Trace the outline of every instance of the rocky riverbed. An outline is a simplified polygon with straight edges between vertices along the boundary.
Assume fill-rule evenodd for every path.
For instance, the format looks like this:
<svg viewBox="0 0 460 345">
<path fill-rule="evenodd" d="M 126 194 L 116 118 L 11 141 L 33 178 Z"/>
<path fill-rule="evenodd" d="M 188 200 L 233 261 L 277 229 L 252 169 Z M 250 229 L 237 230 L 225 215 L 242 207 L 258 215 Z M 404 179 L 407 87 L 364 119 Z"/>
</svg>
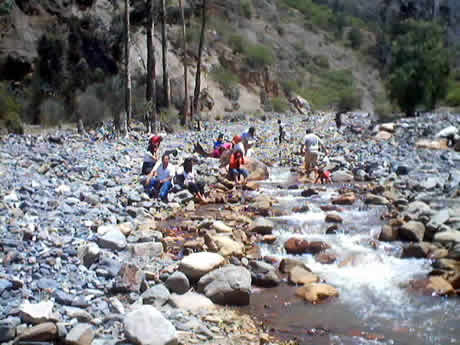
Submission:
<svg viewBox="0 0 460 345">
<path fill-rule="evenodd" d="M 278 231 L 277 221 L 293 214 L 306 215 L 315 207 L 321 208 L 321 220 L 315 227 L 316 232 L 326 234 L 353 232 L 346 211 L 357 209 L 376 210 L 375 221 L 366 224 L 378 228 L 366 245 L 376 250 L 384 243 L 397 243 L 399 249 L 393 256 L 426 260 L 432 268 L 424 275 L 404 282 L 407 290 L 456 298 L 460 289 L 460 153 L 448 148 L 438 133 L 449 126 L 460 127 L 460 116 L 452 114 L 426 114 L 420 117 L 378 125 L 367 114 L 357 113 L 345 116 L 344 127 L 337 133 L 331 114 L 316 114 L 308 116 L 281 116 L 289 135 L 289 143 L 277 144 L 277 116 L 268 115 L 266 120 L 250 120 L 241 115 L 238 121 L 209 123 L 202 132 L 183 132 L 165 135 L 162 150 L 174 150 L 171 163 L 180 164 L 186 156 L 195 156 L 197 176 L 207 183 L 211 205 L 197 205 L 188 191 L 171 193 L 168 204 L 148 198 L 139 182 L 139 173 L 147 138 L 141 131 L 133 131 L 128 138 L 104 139 L 102 130 L 81 137 L 71 130 L 42 135 L 6 136 L 0 140 L 0 306 L 0 342 L 5 343 L 38 341 L 42 343 L 95 344 L 133 343 L 138 344 L 277 344 L 276 332 L 252 317 L 227 306 L 251 304 L 251 297 L 259 289 L 281 288 L 289 283 L 299 287 L 295 292 L 306 303 L 319 303 L 345 298 L 338 281 L 315 272 L 315 263 L 347 265 L 357 260 L 352 256 L 341 256 L 334 241 L 324 238 L 314 241 L 293 234 L 288 236 Z M 230 138 L 250 126 L 255 125 L 259 139 L 254 156 L 271 168 L 272 177 L 268 182 L 250 182 L 245 190 L 235 189 L 221 174 L 217 160 L 192 153 L 196 141 L 209 146 L 220 131 Z M 295 154 L 308 125 L 322 136 L 330 151 L 328 166 L 335 182 L 329 187 L 315 185 L 299 172 L 302 156 Z M 296 194 L 295 204 L 287 207 L 280 200 L 291 192 Z M 281 169 L 289 175 L 277 181 L 277 169 Z"/>
</svg>

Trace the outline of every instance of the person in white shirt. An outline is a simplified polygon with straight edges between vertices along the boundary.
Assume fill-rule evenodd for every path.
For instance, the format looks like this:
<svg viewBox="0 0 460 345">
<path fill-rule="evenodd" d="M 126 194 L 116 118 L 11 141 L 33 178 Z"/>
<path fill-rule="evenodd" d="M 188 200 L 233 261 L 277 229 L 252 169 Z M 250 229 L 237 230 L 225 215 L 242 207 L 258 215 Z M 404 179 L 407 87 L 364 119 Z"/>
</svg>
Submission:
<svg viewBox="0 0 460 345">
<path fill-rule="evenodd" d="M 174 177 L 175 171 L 173 166 L 169 164 L 169 154 L 163 154 L 161 163 L 156 165 L 152 170 L 152 172 L 147 176 L 146 183 L 150 196 L 152 197 L 156 195 L 164 202 L 169 202 L 167 197 L 169 192 L 172 187 L 172 178 Z"/>
<path fill-rule="evenodd" d="M 192 194 L 196 196 L 201 203 L 206 203 L 207 201 L 204 195 L 204 183 L 196 181 L 195 174 L 193 170 L 193 162 L 191 158 L 185 158 L 183 165 L 184 170 L 183 174 L 184 178 L 184 185 Z"/>
<path fill-rule="evenodd" d="M 320 151 L 320 149 L 324 151 L 327 156 L 327 150 L 318 136 L 312 133 L 311 129 L 307 129 L 300 149 L 304 154 L 304 167 L 308 177 L 316 165 L 318 159 L 318 155 Z"/>
</svg>

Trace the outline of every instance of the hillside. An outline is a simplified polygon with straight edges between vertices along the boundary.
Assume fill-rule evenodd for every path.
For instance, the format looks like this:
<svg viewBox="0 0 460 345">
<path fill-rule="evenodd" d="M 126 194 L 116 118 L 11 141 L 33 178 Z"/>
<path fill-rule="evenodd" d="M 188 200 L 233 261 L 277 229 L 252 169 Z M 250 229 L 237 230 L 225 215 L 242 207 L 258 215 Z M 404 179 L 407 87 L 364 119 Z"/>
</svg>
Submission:
<svg viewBox="0 0 460 345">
<path fill-rule="evenodd" d="M 376 40 L 374 29 L 385 12 L 398 16 L 408 1 L 313 0 L 260 0 L 228 1 L 218 0 L 210 2 L 203 63 L 205 69 L 201 84 L 209 106 L 203 113 L 213 117 L 223 117 L 236 111 L 245 113 L 282 112 L 293 109 L 287 100 L 294 94 L 302 96 L 317 110 L 333 110 L 344 96 L 353 95 L 351 106 L 372 112 L 376 104 L 386 99 L 374 52 Z M 69 88 L 76 91 L 74 108 L 88 123 L 98 119 L 111 116 L 122 108 L 122 69 L 123 29 L 122 16 L 125 2 L 118 0 L 77 0 L 73 2 L 62 0 L 7 0 L 0 7 L 0 75 L 20 98 L 23 108 L 28 110 L 23 118 L 30 121 L 51 124 L 62 122 Z M 145 35 L 145 0 L 131 0 L 131 66 L 133 73 L 133 110 L 140 118 L 145 111 L 146 40 Z M 183 69 L 182 34 L 177 1 L 169 1 L 167 10 L 168 54 L 172 104 L 178 109 L 183 103 Z M 189 94 L 193 93 L 200 24 L 198 0 L 186 2 L 188 48 L 185 56 L 189 69 Z M 158 17 L 155 32 L 157 90 L 160 97 L 162 79 L 160 28 Z M 448 18 L 456 19 L 457 6 L 448 1 L 439 1 L 436 11 L 443 14 L 449 6 Z M 163 117 L 170 119 L 176 110 L 163 111 Z M 415 1 L 416 5 L 426 10 L 430 4 Z M 81 79 L 75 86 L 67 80 Z M 451 33 L 456 34 L 457 26 L 451 25 Z"/>
</svg>

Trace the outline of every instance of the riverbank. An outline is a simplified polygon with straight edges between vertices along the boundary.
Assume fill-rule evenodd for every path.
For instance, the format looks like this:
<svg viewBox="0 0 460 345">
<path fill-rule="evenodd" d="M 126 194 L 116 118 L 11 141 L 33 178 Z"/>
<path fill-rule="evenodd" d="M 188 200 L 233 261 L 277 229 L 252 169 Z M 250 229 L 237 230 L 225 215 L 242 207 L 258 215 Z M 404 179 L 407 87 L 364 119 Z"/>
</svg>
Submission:
<svg viewBox="0 0 460 345">
<path fill-rule="evenodd" d="M 409 284 L 418 291 L 425 290 L 444 295 L 455 295 L 459 290 L 460 230 L 459 208 L 460 154 L 444 147 L 444 142 L 435 138 L 437 132 L 451 125 L 460 125 L 459 115 L 426 115 L 422 118 L 400 120 L 396 124 L 376 127 L 367 114 L 354 114 L 344 118 L 345 128 L 337 134 L 331 113 L 306 117 L 283 117 L 290 141 L 281 145 L 276 143 L 278 129 L 275 118 L 265 121 L 215 122 L 201 132 L 184 132 L 166 136 L 161 148 L 178 150 L 171 163 L 178 164 L 191 154 L 196 141 L 209 145 L 220 131 L 229 138 L 254 124 L 260 139 L 254 156 L 268 165 L 285 167 L 281 173 L 272 168 L 270 181 L 250 184 L 250 191 L 231 190 L 219 176 L 218 160 L 196 156 L 195 168 L 200 179 L 211 187 L 216 204 L 198 206 L 188 192 L 173 193 L 168 204 L 153 200 L 143 193 L 138 177 L 147 140 L 140 131 L 120 140 L 96 140 L 102 133 L 93 133 L 93 137 L 81 137 L 69 130 L 50 135 L 11 136 L 2 138 L 0 146 L 1 204 L 1 284 L 2 308 L 0 337 L 5 343 L 23 334 L 26 327 L 37 324 L 28 340 L 40 338 L 50 342 L 91 338 L 93 344 L 112 344 L 127 337 L 132 340 L 154 338 L 159 329 L 150 326 L 154 319 L 164 336 L 159 344 L 179 341 L 184 344 L 202 343 L 278 343 L 257 321 L 219 304 L 246 304 L 250 299 L 252 289 L 284 285 L 289 278 L 289 269 L 284 273 L 278 269 L 283 259 L 295 257 L 304 261 L 291 267 L 308 265 L 305 269 L 338 290 L 338 301 L 346 295 L 340 289 L 340 280 L 317 274 L 315 262 L 341 264 L 354 259 L 344 255 L 333 241 L 292 240 L 290 249 L 285 244 L 292 236 L 277 225 L 280 218 L 305 215 L 304 223 L 294 225 L 297 236 L 313 230 L 319 234 L 350 233 L 356 220 L 346 212 L 362 208 L 379 210 L 379 221 L 365 223 L 376 228 L 370 247 L 389 241 L 400 243 L 402 258 L 422 258 L 433 263 L 435 280 L 426 276 Z M 303 183 L 295 171 L 301 164 L 302 157 L 294 154 L 307 126 L 312 126 L 330 148 L 329 168 L 333 173 L 334 185 L 328 187 Z M 317 210 L 318 222 L 306 228 L 313 210 Z M 135 307 L 154 305 L 161 315 L 146 307 L 136 314 Z M 417 145 L 432 145 L 442 149 L 417 148 Z M 268 248 L 278 248 L 276 256 Z M 286 250 L 297 253 L 286 257 Z"/>
</svg>

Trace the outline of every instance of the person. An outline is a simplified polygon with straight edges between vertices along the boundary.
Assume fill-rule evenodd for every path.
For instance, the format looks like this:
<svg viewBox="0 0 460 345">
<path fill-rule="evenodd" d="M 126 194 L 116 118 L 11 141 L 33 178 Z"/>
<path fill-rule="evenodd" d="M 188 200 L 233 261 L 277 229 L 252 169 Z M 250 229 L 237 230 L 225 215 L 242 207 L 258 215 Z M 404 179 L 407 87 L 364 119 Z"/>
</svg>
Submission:
<svg viewBox="0 0 460 345">
<path fill-rule="evenodd" d="M 251 156 L 252 153 L 249 150 L 253 147 L 256 140 L 255 131 L 255 127 L 251 127 L 241 135 L 242 140 L 244 147 L 243 155 L 247 156 Z"/>
<path fill-rule="evenodd" d="M 230 147 L 227 142 L 226 144 L 224 141 L 224 137 L 223 133 L 220 133 L 218 136 L 216 141 L 214 142 L 213 151 L 211 154 L 211 156 L 215 158 L 219 158 L 225 150 L 229 148 Z"/>
<path fill-rule="evenodd" d="M 241 152 L 244 157 L 245 153 L 245 147 L 243 143 L 243 139 L 242 136 L 237 135 L 235 136 L 234 136 L 231 143 L 232 143 L 232 151 L 233 153 L 238 151 L 242 151 Z"/>
<path fill-rule="evenodd" d="M 314 169 L 317 175 L 317 176 L 314 183 L 319 183 L 323 184 L 332 183 L 331 175 L 332 175 L 330 171 L 325 169 L 325 167 L 317 167 Z"/>
<path fill-rule="evenodd" d="M 304 167 L 308 177 L 312 170 L 316 165 L 320 149 L 322 149 L 327 156 L 327 150 L 318 136 L 312 133 L 312 129 L 306 129 L 306 134 L 303 139 L 303 142 L 301 146 L 301 150 L 304 154 Z"/>
<path fill-rule="evenodd" d="M 174 167 L 169 164 L 169 154 L 165 153 L 162 157 L 161 163 L 156 165 L 152 170 L 147 177 L 146 182 L 147 189 L 150 196 L 153 197 L 156 195 L 164 202 L 169 202 L 167 197 L 169 192 L 172 187 L 172 179 L 174 175 Z"/>
<path fill-rule="evenodd" d="M 161 136 L 151 136 L 149 140 L 149 144 L 148 145 L 147 150 L 144 155 L 143 166 L 142 164 L 141 174 L 144 175 L 148 175 L 152 170 L 156 164 L 159 159 L 159 147 L 163 139 Z"/>
<path fill-rule="evenodd" d="M 184 180 L 183 184 L 191 193 L 197 197 L 200 202 L 204 203 L 208 202 L 204 195 L 204 183 L 196 181 L 194 172 L 193 171 L 193 162 L 191 158 L 185 158 L 183 165 L 184 172 L 183 173 Z"/>
<path fill-rule="evenodd" d="M 238 151 L 233 152 L 230 158 L 229 167 L 229 175 L 232 180 L 236 183 L 240 183 L 245 184 L 247 178 L 249 174 L 247 170 L 243 168 L 240 166 L 244 165 L 244 161 L 243 152 L 240 150 L 236 150 Z"/>
<path fill-rule="evenodd" d="M 286 137 L 286 133 L 284 127 L 284 126 L 279 118 L 277 122 L 278 123 L 279 129 L 279 143 L 280 145 L 283 141 L 287 141 L 285 135 Z"/>
<path fill-rule="evenodd" d="M 340 112 L 337 112 L 335 116 L 335 120 L 336 126 L 338 130 L 341 128 L 342 124 L 342 118 L 343 112 L 339 111 Z"/>
</svg>

